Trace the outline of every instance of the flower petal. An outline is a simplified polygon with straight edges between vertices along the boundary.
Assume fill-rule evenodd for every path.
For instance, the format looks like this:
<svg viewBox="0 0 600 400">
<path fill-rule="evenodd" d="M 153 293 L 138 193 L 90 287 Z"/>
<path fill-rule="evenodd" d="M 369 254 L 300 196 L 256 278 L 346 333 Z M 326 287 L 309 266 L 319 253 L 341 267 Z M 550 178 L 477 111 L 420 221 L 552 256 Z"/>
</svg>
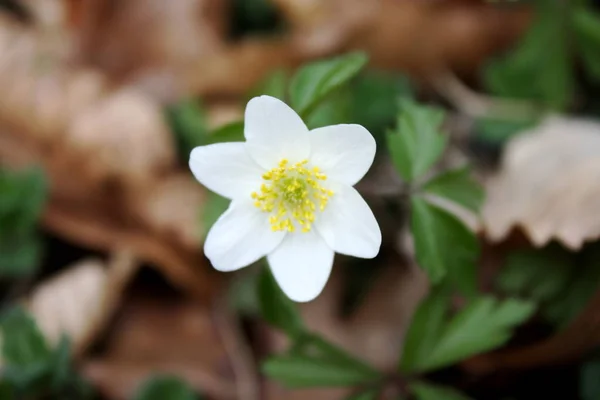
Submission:
<svg viewBox="0 0 600 400">
<path fill-rule="evenodd" d="M 275 249 L 283 240 L 285 232 L 273 232 L 268 221 L 268 216 L 253 205 L 251 201 L 240 201 L 234 200 L 226 211 L 211 228 L 206 238 L 204 248 L 205 254 L 215 268 L 220 271 L 233 271 L 253 263 Z"/>
<path fill-rule="evenodd" d="M 250 99 L 245 111 L 245 135 L 249 152 L 256 162 L 268 170 L 275 167 L 281 159 L 287 159 L 291 162 L 297 162 L 309 157 L 310 149 L 310 144 L 308 136 L 308 129 L 300 117 L 290 107 L 280 100 L 269 96 L 261 96 Z"/>
<path fill-rule="evenodd" d="M 249 198 L 252 192 L 259 189 L 262 182 L 262 175 L 265 171 L 257 165 L 247 152 L 243 142 L 232 143 L 220 143 L 197 147 L 193 149 L 190 155 L 189 165 L 196 179 L 210 190 L 229 199 L 242 198 Z"/>
<path fill-rule="evenodd" d="M 331 179 L 353 186 L 366 174 L 373 162 L 376 150 L 376 142 L 368 130 L 360 125 L 352 124 L 342 124 L 313 129 L 309 135 L 311 143 L 311 164 L 318 167 Z"/>
<path fill-rule="evenodd" d="M 378 254 L 382 239 L 381 230 L 370 208 L 361 196 L 353 187 L 341 184 L 331 186 L 334 193 L 324 211 L 317 216 L 314 225 L 327 244 L 336 252 L 362 258 L 373 258 Z"/>
<path fill-rule="evenodd" d="M 269 264 L 275 278 L 284 293 L 291 299 L 297 302 L 306 302 L 314 299 L 321 293 L 329 277 L 333 263 L 334 253 L 314 230 L 306 233 L 300 233 L 288 234 L 281 244 L 268 257 Z"/>
</svg>

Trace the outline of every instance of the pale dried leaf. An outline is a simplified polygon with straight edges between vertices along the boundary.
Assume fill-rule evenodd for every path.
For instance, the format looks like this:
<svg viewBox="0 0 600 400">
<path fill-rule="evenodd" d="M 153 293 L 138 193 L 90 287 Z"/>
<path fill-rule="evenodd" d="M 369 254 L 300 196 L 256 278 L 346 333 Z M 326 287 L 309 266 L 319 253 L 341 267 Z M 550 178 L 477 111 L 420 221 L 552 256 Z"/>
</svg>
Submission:
<svg viewBox="0 0 600 400">
<path fill-rule="evenodd" d="M 573 250 L 580 249 L 584 242 L 600 238 L 600 215 L 597 211 L 600 188 L 600 123 L 594 121 L 553 116 L 548 118 L 539 126 L 511 141 L 506 150 L 499 173 L 489 183 L 487 189 L 487 201 L 483 209 L 484 230 L 491 241 L 502 241 L 515 226 L 521 228 L 535 246 L 542 247 L 554 238 Z"/>
</svg>

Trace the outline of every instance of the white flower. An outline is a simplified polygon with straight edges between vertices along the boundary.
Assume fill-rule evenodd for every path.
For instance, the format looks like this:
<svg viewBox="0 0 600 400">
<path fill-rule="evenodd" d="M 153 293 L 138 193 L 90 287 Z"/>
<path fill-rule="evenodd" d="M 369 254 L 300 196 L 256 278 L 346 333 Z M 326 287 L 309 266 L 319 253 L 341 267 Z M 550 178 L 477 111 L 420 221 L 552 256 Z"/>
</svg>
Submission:
<svg viewBox="0 0 600 400">
<path fill-rule="evenodd" d="M 195 148 L 191 153 L 189 164 L 195 178 L 212 191 L 232 200 L 228 209 L 217 221 L 207 235 L 203 251 L 218 271 L 233 271 L 248 265 L 266 256 L 274 277 L 286 295 L 295 301 L 304 302 L 314 299 L 323 290 L 332 269 L 334 252 L 364 258 L 376 257 L 381 244 L 381 232 L 373 213 L 353 186 L 364 176 L 372 164 L 376 149 L 375 139 L 363 126 L 350 124 L 336 125 L 309 130 L 298 115 L 282 101 L 268 96 L 261 96 L 251 99 L 245 110 L 245 142 L 212 144 Z"/>
</svg>

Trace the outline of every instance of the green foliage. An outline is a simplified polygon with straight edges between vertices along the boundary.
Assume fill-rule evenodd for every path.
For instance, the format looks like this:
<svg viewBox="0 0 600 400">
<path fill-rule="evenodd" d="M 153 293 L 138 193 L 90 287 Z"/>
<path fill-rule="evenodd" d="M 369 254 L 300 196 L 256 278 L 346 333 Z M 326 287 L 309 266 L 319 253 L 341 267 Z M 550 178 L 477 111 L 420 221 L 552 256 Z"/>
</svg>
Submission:
<svg viewBox="0 0 600 400">
<path fill-rule="evenodd" d="M 454 216 L 446 211 L 429 203 L 420 196 L 413 196 L 411 202 L 411 229 L 414 239 L 416 258 L 418 263 L 428 274 L 433 283 L 438 283 L 447 274 L 455 286 L 467 295 L 472 295 L 476 292 L 475 271 L 475 263 L 479 254 L 479 246 L 475 235 Z"/>
<path fill-rule="evenodd" d="M 474 355 L 494 349 L 503 345 L 510 339 L 513 329 L 526 320 L 533 314 L 535 307 L 530 303 L 514 299 L 499 301 L 490 297 L 482 297 L 473 300 L 454 316 L 449 317 L 450 305 L 447 290 L 439 289 L 431 294 L 419 307 L 414 316 L 404 344 L 404 351 L 401 358 L 400 367 L 403 372 L 411 373 L 416 372 L 427 372 L 448 366 Z"/>
<path fill-rule="evenodd" d="M 401 110 L 397 122 L 396 130 L 387 134 L 388 146 L 395 168 L 405 181 L 411 182 L 420 177 L 439 159 L 446 145 L 446 138 L 440 133 L 440 126 L 444 118 L 444 113 L 439 109 L 423 106 L 404 98 L 400 103 Z"/>
<path fill-rule="evenodd" d="M 159 375 L 151 378 L 144 383 L 138 390 L 134 397 L 135 400 L 198 400 L 200 399 L 186 383 L 175 377 Z"/>
<path fill-rule="evenodd" d="M 575 43 L 582 60 L 585 69 L 589 76 L 597 82 L 600 82 L 600 18 L 593 10 L 583 7 L 579 7 L 573 12 L 572 19 L 573 28 L 576 40 Z"/>
<path fill-rule="evenodd" d="M 205 237 L 212 226 L 218 219 L 228 208 L 230 203 L 230 200 L 219 195 L 213 192 L 207 192 L 207 199 L 203 209 L 202 210 L 202 225 L 204 235 Z"/>
<path fill-rule="evenodd" d="M 2 373 L 2 380 L 7 391 L 12 391 L 17 398 L 36 396 L 42 393 L 50 393 L 61 398 L 68 394 L 78 399 L 86 399 L 91 397 L 91 388 L 73 371 L 70 360 L 70 345 L 67 339 L 63 338 L 55 349 L 50 348 L 33 320 L 21 308 L 14 308 L 4 313 L 0 321 L 0 329 L 2 333 L 2 357 L 5 364 Z"/>
<path fill-rule="evenodd" d="M 244 125 L 243 121 L 236 121 L 224 125 L 218 128 L 209 134 L 206 138 L 206 144 L 229 142 L 241 142 L 245 140 L 244 133 Z"/>
<path fill-rule="evenodd" d="M 452 170 L 446 171 L 438 175 L 426 183 L 423 187 L 424 192 L 443 197 L 452 201 L 472 211 L 477 212 L 482 205 L 484 194 L 482 187 L 471 177 L 469 167 L 462 167 Z"/>
<path fill-rule="evenodd" d="M 375 373 L 367 373 L 364 371 L 355 369 L 351 365 L 347 365 L 334 362 L 326 358 L 295 355 L 290 356 L 280 356 L 271 358 L 263 364 L 263 372 L 270 377 L 280 382 L 289 387 L 315 387 L 354 386 L 373 382 L 380 378 L 379 374 Z"/>
<path fill-rule="evenodd" d="M 589 361 L 582 366 L 580 376 L 580 394 L 582 400 L 596 400 L 600 398 L 600 360 L 594 359 Z"/>
<path fill-rule="evenodd" d="M 537 118 L 533 118 L 525 120 L 506 120 L 495 118 L 480 118 L 475 120 L 475 129 L 477 137 L 484 142 L 495 144 L 501 144 L 518 134 L 537 125 L 539 121 Z"/>
<path fill-rule="evenodd" d="M 525 36 L 514 50 L 503 59 L 490 64 L 483 75 L 488 87 L 494 94 L 505 97 L 531 99 L 551 109 L 564 110 L 570 103 L 573 97 L 574 81 L 573 61 L 568 46 L 568 19 L 564 14 L 569 12 L 564 2 L 554 0 L 550 1 L 538 2 L 536 19 Z"/>
<path fill-rule="evenodd" d="M 443 386 L 433 385 L 429 383 L 421 382 L 416 382 L 410 385 L 411 390 L 415 396 L 416 400 L 469 400 L 469 398 L 461 393 L 453 389 Z"/>
<path fill-rule="evenodd" d="M 172 130 L 174 132 L 181 160 L 187 161 L 190 153 L 194 147 L 206 144 L 206 138 L 208 134 L 207 119 L 205 112 L 198 100 L 184 100 L 166 109 L 166 115 Z"/>
<path fill-rule="evenodd" d="M 41 243 L 37 233 L 37 224 L 47 198 L 47 183 L 42 170 L 38 168 L 30 169 L 16 172 L 0 169 L 0 276 L 8 276 L 13 277 L 32 273 L 37 267 L 41 257 L 42 249 Z"/>
<path fill-rule="evenodd" d="M 497 285 L 500 290 L 513 296 L 528 298 L 540 304 L 542 313 L 548 320 L 559 327 L 563 326 L 573 319 L 581 310 L 598 287 L 600 280 L 600 266 L 598 259 L 600 249 L 599 245 L 590 245 L 578 254 L 570 253 L 557 246 L 550 246 L 543 249 L 518 251 L 511 253 L 507 258 L 505 265 L 497 279 Z"/>
<path fill-rule="evenodd" d="M 375 389 L 368 389 L 370 390 L 361 391 L 357 393 L 353 394 L 352 394 L 344 399 L 347 400 L 375 400 L 377 399 L 379 394 L 379 390 Z"/>
<path fill-rule="evenodd" d="M 284 331 L 291 337 L 299 337 L 305 330 L 303 323 L 296 305 L 280 289 L 270 271 L 269 267 L 265 265 L 258 280 L 258 300 L 262 316 L 272 325 Z"/>
<path fill-rule="evenodd" d="M 367 56 L 361 52 L 355 52 L 333 58 L 324 60 L 320 60 L 306 65 L 299 69 L 292 79 L 289 92 L 291 105 L 305 120 L 317 106 L 329 95 L 344 85 L 358 74 L 368 62 Z"/>
<path fill-rule="evenodd" d="M 287 71 L 282 69 L 278 69 L 269 74 L 250 91 L 249 98 L 250 98 L 262 95 L 268 95 L 279 99 L 285 102 L 286 100 L 287 87 L 289 79 Z"/>
</svg>

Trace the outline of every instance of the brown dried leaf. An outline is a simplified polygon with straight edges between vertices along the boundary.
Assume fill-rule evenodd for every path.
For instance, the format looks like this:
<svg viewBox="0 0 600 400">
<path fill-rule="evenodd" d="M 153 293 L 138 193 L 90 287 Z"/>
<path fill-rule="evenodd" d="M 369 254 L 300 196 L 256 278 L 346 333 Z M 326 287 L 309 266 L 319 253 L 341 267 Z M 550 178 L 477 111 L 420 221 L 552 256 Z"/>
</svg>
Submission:
<svg viewBox="0 0 600 400">
<path fill-rule="evenodd" d="M 170 297 L 144 294 L 140 292 L 129 299 L 112 329 L 113 333 L 109 338 L 106 353 L 100 358 L 89 360 L 84 366 L 84 373 L 104 394 L 112 399 L 129 399 L 140 383 L 154 373 L 159 372 L 174 374 L 186 380 L 194 387 L 212 397 L 222 399 L 235 398 L 234 384 L 228 365 L 227 355 L 220 339 L 217 335 L 208 309 L 192 302 L 183 300 L 176 300 Z"/>
<path fill-rule="evenodd" d="M 520 227 L 535 246 L 542 247 L 554 238 L 570 249 L 577 250 L 586 242 L 600 237 L 600 215 L 597 211 L 597 200 L 600 196 L 600 187 L 597 183 L 600 179 L 600 124 L 592 121 L 559 117 L 550 117 L 539 126 L 511 141 L 506 150 L 500 171 L 489 183 L 487 190 L 487 201 L 482 211 L 486 235 L 493 241 L 500 241 L 507 237 L 513 227 Z"/>
</svg>

